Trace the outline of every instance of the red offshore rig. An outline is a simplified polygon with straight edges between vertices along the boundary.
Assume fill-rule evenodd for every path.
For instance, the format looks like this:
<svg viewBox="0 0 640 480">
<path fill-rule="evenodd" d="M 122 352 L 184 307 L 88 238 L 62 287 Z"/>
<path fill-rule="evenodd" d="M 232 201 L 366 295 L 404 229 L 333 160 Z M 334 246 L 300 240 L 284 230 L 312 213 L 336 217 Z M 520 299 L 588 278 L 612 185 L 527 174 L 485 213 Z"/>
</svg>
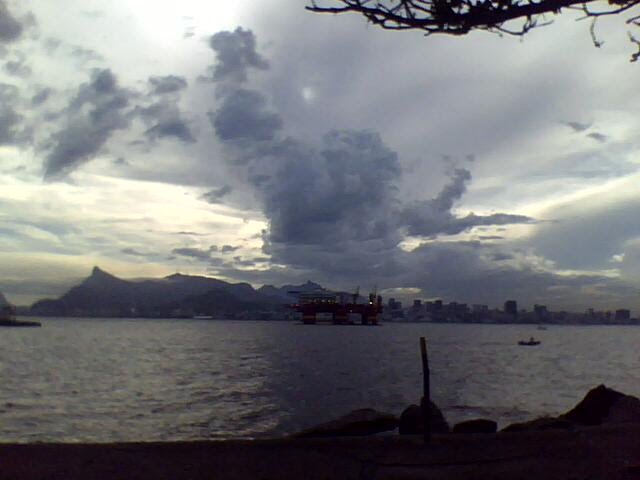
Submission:
<svg viewBox="0 0 640 480">
<path fill-rule="evenodd" d="M 378 325 L 379 315 L 383 312 L 382 297 L 373 292 L 369 294 L 368 302 L 359 303 L 359 286 L 353 294 L 349 295 L 332 293 L 328 291 L 306 292 L 291 292 L 299 295 L 298 302 L 290 307 L 302 314 L 302 320 L 304 324 L 315 324 L 319 322 L 317 314 L 329 314 L 332 324 L 341 325 L 351 325 L 355 324 L 368 325 Z M 345 296 L 351 298 L 345 301 Z M 359 321 L 353 319 L 359 316 Z"/>
</svg>

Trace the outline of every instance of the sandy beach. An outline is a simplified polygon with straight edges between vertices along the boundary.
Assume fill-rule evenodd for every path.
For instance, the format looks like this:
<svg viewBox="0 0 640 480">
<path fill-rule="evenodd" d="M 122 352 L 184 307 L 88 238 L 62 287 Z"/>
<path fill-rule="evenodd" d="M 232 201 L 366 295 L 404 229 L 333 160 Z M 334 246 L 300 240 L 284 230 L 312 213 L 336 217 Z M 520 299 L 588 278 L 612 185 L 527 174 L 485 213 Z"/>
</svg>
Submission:
<svg viewBox="0 0 640 480">
<path fill-rule="evenodd" d="M 298 479 L 519 479 L 608 480 L 640 478 L 640 424 L 633 423 L 565 430 L 489 434 L 435 435 L 430 445 L 425 445 L 420 436 L 383 436 L 348 438 L 245 440 L 189 442 L 100 444 L 0 444 L 0 480 L 17 480 L 134 479 L 138 480 L 203 479 L 258 479 L 265 480 Z"/>
</svg>

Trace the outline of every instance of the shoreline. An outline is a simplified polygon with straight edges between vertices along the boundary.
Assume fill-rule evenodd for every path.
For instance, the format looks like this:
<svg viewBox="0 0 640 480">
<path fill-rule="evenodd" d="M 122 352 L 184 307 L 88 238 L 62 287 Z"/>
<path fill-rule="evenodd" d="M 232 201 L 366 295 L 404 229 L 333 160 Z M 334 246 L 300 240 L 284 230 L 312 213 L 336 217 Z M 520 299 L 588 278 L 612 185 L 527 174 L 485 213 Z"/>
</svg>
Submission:
<svg viewBox="0 0 640 480">
<path fill-rule="evenodd" d="M 419 478 L 442 479 L 471 479 L 482 478 L 505 479 L 621 479 L 640 478 L 640 423 L 626 423 L 566 430 L 553 430 L 483 434 L 434 434 L 431 444 L 425 445 L 420 435 L 294 439 L 290 438 L 173 442 L 0 444 L 0 480 L 19 479 L 27 480 L 54 479 L 77 480 L 89 478 L 96 480 L 119 478 L 166 480 L 180 478 L 199 479 L 212 478 L 230 480 L 253 478 L 260 479 L 414 479 Z"/>
</svg>

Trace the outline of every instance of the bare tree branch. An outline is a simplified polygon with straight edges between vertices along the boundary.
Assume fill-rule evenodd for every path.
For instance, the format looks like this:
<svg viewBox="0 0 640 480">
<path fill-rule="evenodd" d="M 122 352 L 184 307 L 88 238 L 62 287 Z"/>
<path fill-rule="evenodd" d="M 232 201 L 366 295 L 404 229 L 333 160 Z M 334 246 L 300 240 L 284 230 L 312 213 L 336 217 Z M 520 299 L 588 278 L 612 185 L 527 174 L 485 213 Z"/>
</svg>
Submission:
<svg viewBox="0 0 640 480">
<path fill-rule="evenodd" d="M 483 30 L 496 33 L 523 36 L 531 30 L 551 23 L 544 16 L 561 14 L 563 10 L 578 10 L 584 13 L 585 17 L 593 20 L 590 29 L 591 38 L 595 46 L 601 46 L 602 42 L 595 37 L 595 23 L 599 17 L 621 14 L 640 6 L 640 0 L 310 0 L 311 4 L 306 7 L 309 11 L 323 13 L 337 13 L 354 12 L 363 15 L 368 21 L 385 29 L 398 30 L 421 30 L 427 35 L 439 33 L 454 35 L 464 35 L 473 30 Z M 625 22 L 630 25 L 640 26 L 640 15 L 635 15 Z M 637 43 L 634 37 L 629 33 L 632 42 Z"/>
</svg>

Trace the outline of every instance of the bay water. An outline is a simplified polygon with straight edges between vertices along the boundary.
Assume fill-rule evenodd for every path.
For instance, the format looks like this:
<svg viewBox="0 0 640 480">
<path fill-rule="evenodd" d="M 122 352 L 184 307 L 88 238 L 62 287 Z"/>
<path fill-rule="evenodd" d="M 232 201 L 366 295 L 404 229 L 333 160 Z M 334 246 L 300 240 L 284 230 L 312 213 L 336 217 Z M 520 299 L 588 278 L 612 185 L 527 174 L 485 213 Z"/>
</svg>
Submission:
<svg viewBox="0 0 640 480">
<path fill-rule="evenodd" d="M 578 402 L 590 388 L 602 383 L 628 394 L 640 396 L 640 328 L 632 326 L 551 326 L 542 331 L 531 325 L 505 325 L 388 323 L 378 327 L 305 325 L 283 322 L 196 320 L 44 318 L 41 328 L 0 328 L 0 442 L 93 442 L 255 438 L 284 435 L 339 417 L 354 409 L 369 407 L 399 415 L 408 404 L 420 402 L 422 383 L 419 336 L 427 336 L 433 397 L 450 423 L 479 417 L 495 419 L 501 428 L 510 423 L 565 412 Z M 536 347 L 517 346 L 517 341 L 534 336 L 542 341 Z"/>
</svg>

